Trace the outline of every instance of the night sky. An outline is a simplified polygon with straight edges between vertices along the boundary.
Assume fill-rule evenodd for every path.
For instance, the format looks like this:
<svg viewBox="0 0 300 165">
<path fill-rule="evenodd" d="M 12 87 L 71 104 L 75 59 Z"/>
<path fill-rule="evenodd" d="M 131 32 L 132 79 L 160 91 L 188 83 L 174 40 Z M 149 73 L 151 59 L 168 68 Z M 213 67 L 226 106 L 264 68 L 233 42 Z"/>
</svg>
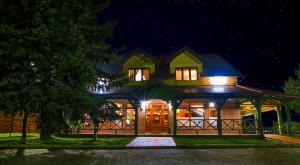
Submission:
<svg viewBox="0 0 300 165">
<path fill-rule="evenodd" d="M 99 22 L 110 19 L 117 20 L 117 24 L 114 30 L 114 34 L 110 42 L 114 48 L 121 48 L 126 47 L 123 53 L 131 51 L 137 48 L 141 48 L 155 56 L 172 53 L 181 48 L 187 46 L 200 53 L 218 53 L 246 76 L 239 84 L 268 89 L 282 90 L 283 83 L 288 77 L 293 76 L 294 70 L 300 61 L 300 4 L 295 0 L 184 0 L 112 0 L 111 5 L 103 12 L 99 18 Z"/>
</svg>

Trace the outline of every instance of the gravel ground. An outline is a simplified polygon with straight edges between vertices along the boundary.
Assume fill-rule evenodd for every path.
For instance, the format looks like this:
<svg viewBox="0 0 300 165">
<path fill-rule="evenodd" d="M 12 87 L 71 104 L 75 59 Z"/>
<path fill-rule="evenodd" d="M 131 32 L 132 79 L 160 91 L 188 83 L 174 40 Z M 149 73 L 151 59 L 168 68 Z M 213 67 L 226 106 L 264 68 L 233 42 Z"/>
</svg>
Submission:
<svg viewBox="0 0 300 165">
<path fill-rule="evenodd" d="M 37 165 L 52 164 L 56 165 L 65 164 L 77 165 L 78 164 L 85 164 L 114 165 L 160 165 L 164 164 L 169 165 L 180 165 L 187 164 L 191 165 L 195 164 L 208 165 L 220 164 L 225 165 L 229 164 L 246 165 L 257 165 L 261 164 L 265 165 L 272 164 L 281 165 L 279 164 L 300 165 L 300 148 L 249 148 L 247 149 L 134 149 L 112 150 L 81 150 L 67 149 L 59 150 L 55 149 L 51 150 L 45 149 L 12 149 L 0 150 L 0 164 L 18 165 L 19 164 Z"/>
</svg>

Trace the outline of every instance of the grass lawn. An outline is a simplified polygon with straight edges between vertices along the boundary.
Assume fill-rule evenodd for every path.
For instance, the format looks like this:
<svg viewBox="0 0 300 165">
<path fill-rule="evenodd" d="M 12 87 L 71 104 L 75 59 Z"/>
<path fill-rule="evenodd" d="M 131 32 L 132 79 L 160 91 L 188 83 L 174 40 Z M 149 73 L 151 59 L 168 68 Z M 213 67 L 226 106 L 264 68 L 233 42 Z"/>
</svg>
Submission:
<svg viewBox="0 0 300 165">
<path fill-rule="evenodd" d="M 39 134 L 28 134 L 27 140 L 27 144 L 21 144 L 21 133 L 13 133 L 11 137 L 6 133 L 0 133 L 0 148 L 8 148 L 45 149 L 43 148 L 52 149 L 119 149 L 124 148 L 126 144 L 127 144 L 135 138 L 133 137 L 99 137 L 95 143 L 92 138 L 79 138 L 61 137 L 53 136 L 53 139 L 47 142 L 41 141 L 39 138 Z M 174 139 L 178 148 L 233 148 L 266 147 L 300 147 L 300 145 L 297 145 L 274 140 L 266 139 L 247 138 L 235 137 L 216 137 L 212 138 L 208 137 L 175 137 Z"/>
<path fill-rule="evenodd" d="M 187 137 L 176 137 L 174 139 L 178 148 L 235 148 L 264 147 L 300 147 L 300 145 L 297 145 L 280 141 L 267 139 L 245 138 L 232 138 L 234 137 L 226 138 L 227 137 L 219 138 L 207 138 Z"/>
<path fill-rule="evenodd" d="M 109 149 L 113 149 L 122 148 L 134 138 L 135 137 L 99 137 L 95 143 L 92 138 L 69 138 L 63 137 L 65 138 L 53 136 L 53 139 L 47 142 L 44 142 L 39 139 L 39 134 L 28 134 L 27 140 L 27 144 L 21 144 L 21 134 L 19 133 L 13 133 L 11 137 L 9 137 L 9 134 L 4 133 L 0 133 L 0 148 L 40 148 L 38 149 L 45 148 L 82 148 L 80 149 L 89 148 Z"/>
</svg>

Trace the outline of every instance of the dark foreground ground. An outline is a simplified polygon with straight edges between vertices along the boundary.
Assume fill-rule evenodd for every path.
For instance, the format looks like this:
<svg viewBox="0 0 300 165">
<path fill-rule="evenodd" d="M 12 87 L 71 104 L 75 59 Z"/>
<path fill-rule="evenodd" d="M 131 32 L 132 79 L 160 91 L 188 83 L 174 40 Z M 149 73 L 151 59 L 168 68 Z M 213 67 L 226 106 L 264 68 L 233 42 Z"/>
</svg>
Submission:
<svg viewBox="0 0 300 165">
<path fill-rule="evenodd" d="M 148 165 L 146 164 L 155 165 L 168 164 L 172 165 L 193 164 L 232 164 L 243 165 L 276 164 L 300 165 L 300 148 L 248 148 L 246 149 L 140 149 L 106 150 L 85 150 L 63 149 L 24 149 L 26 150 L 18 149 L 6 149 L 0 150 L 0 164 L 16 165 L 20 164 L 37 165 L 52 164 L 56 165 L 65 164 L 69 164 L 74 165 L 79 164 L 86 165 L 90 164 L 109 165 L 115 164 L 120 165 Z"/>
</svg>

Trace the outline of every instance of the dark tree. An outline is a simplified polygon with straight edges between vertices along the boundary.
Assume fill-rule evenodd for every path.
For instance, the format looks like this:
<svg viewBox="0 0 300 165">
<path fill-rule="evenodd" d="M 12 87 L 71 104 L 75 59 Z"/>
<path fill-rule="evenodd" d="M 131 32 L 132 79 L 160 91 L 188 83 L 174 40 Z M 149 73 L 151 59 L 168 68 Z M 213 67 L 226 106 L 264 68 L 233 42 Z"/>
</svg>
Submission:
<svg viewBox="0 0 300 165">
<path fill-rule="evenodd" d="M 91 120 L 93 121 L 94 127 L 94 141 L 96 141 L 99 128 L 99 124 L 102 123 L 113 120 L 120 119 L 120 116 L 115 112 L 119 110 L 119 109 L 115 103 L 104 100 L 96 100 L 94 101 L 98 103 L 97 104 L 90 112 Z"/>
<path fill-rule="evenodd" d="M 300 63 L 297 69 L 295 69 L 295 73 L 296 77 L 295 79 L 291 78 L 288 79 L 285 83 L 284 87 L 284 91 L 289 94 L 296 96 L 296 98 L 290 102 L 289 106 L 294 109 L 298 112 L 300 113 Z"/>
<path fill-rule="evenodd" d="M 4 66 L 1 71 L 0 90 L 1 88 L 1 102 L 9 102 L 3 106 L 9 105 L 28 114 L 33 110 L 39 109 L 40 117 L 41 139 L 49 139 L 53 133 L 62 129 L 64 125 L 64 114 L 73 114 L 72 119 L 77 119 L 81 118 L 84 111 L 90 109 L 94 106 L 91 100 L 90 91 L 97 87 L 107 89 L 113 86 L 120 86 L 127 82 L 124 74 L 116 75 L 110 75 L 100 70 L 98 66 L 109 62 L 115 59 L 115 55 L 114 51 L 106 42 L 107 38 L 111 36 L 115 21 L 110 21 L 100 24 L 96 22 L 97 15 L 108 6 L 109 1 L 105 0 L 101 1 L 83 0 L 70 1 L 52 0 L 23 0 L 10 2 L 8 0 L 1 3 L 1 22 L 3 22 L 0 28 L 1 41 L 0 45 L 1 63 Z M 103 79 L 106 83 L 98 83 Z M 15 93 L 11 96 L 11 91 Z"/>
</svg>

